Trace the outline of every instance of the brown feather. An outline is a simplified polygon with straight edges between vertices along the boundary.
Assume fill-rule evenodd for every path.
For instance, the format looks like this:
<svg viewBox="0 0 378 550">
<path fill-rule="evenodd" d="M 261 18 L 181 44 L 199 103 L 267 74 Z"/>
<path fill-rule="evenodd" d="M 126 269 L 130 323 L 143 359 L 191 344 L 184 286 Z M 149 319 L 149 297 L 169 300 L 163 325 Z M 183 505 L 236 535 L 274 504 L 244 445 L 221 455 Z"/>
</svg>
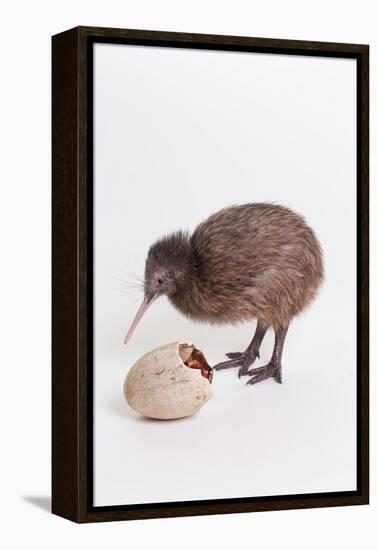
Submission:
<svg viewBox="0 0 378 550">
<path fill-rule="evenodd" d="M 304 310 L 315 297 L 323 278 L 322 250 L 315 234 L 300 215 L 280 205 L 264 203 L 253 203 L 228 207 L 212 215 L 195 229 L 191 237 L 184 231 L 163 238 L 151 247 L 146 263 L 145 286 L 147 292 L 154 287 L 156 277 L 162 274 L 171 274 L 164 291 L 173 305 L 182 313 L 193 320 L 217 324 L 235 323 L 258 318 L 264 325 L 278 328 L 287 326 L 292 318 Z"/>
</svg>

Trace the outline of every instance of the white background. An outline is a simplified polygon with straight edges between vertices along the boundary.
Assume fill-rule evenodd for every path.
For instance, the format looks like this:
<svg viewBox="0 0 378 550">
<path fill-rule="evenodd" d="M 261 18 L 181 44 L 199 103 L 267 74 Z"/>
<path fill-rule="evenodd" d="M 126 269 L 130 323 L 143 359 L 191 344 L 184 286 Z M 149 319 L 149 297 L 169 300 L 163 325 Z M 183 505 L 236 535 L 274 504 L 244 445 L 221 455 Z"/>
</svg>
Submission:
<svg viewBox="0 0 378 550">
<path fill-rule="evenodd" d="M 95 339 L 95 505 L 105 505 L 352 490 L 356 489 L 355 436 L 356 401 L 355 280 L 356 65 L 355 60 L 326 58 L 102 45 L 95 46 Z M 218 328 L 195 324 L 179 315 L 164 297 L 149 310 L 126 349 L 122 343 L 142 295 L 135 287 L 134 273 L 141 278 L 147 250 L 155 238 L 180 227 L 193 229 L 198 222 L 224 206 L 255 201 L 276 201 L 302 213 L 317 233 L 324 251 L 326 280 L 313 307 L 291 324 L 283 354 L 283 387 L 272 380 L 247 389 L 237 378 L 237 370 L 217 373 L 213 383 L 214 399 L 195 417 L 169 423 L 143 420 L 128 408 L 121 393 L 125 374 L 139 356 L 168 342 L 187 339 L 203 349 L 211 365 L 223 360 L 226 351 L 245 349 L 251 338 L 255 323 Z M 264 340 L 260 365 L 269 362 L 274 335 L 270 332 Z"/>
<path fill-rule="evenodd" d="M 316 1 L 257 2 L 163 1 L 109 1 L 105 3 L 98 1 L 56 4 L 17 2 L 3 6 L 2 57 L 1 118 L 2 154 L 1 171 L 2 193 L 0 208 L 2 267 L 1 275 L 2 333 L 2 397 L 0 402 L 2 435 L 1 472 L 1 538 L 6 548 L 74 548 L 85 545 L 92 548 L 129 544 L 136 548 L 190 548 L 196 547 L 241 548 L 254 546 L 265 548 L 316 549 L 320 547 L 375 548 L 377 505 L 377 422 L 376 372 L 372 368 L 372 503 L 369 507 L 343 508 L 263 513 L 77 526 L 48 513 L 50 488 L 50 144 L 50 35 L 79 24 L 221 33 L 274 37 L 371 43 L 372 91 L 372 252 L 377 249 L 376 235 L 378 202 L 374 184 L 377 165 L 376 129 L 377 111 L 376 48 L 377 47 L 375 2 Z M 373 285 L 371 296 L 372 310 L 372 336 L 377 332 L 376 290 Z M 372 280 L 378 280 L 376 252 L 372 260 Z M 372 366 L 376 364 L 376 344 L 372 337 Z"/>
</svg>

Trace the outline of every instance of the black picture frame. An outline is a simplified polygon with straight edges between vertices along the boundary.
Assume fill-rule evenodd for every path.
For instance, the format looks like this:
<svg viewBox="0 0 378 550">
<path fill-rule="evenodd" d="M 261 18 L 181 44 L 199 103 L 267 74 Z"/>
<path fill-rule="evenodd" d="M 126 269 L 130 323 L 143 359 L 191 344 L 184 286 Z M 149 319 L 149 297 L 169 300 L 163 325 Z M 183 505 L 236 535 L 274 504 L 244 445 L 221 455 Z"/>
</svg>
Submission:
<svg viewBox="0 0 378 550">
<path fill-rule="evenodd" d="M 365 45 L 242 37 L 89 27 L 80 26 L 52 37 L 52 255 L 53 259 L 52 278 L 52 513 L 77 522 L 90 522 L 245 512 L 368 504 L 369 497 L 369 235 L 369 47 Z M 93 507 L 93 326 L 93 144 L 93 45 L 99 42 L 153 46 L 270 53 L 305 56 L 320 56 L 356 59 L 357 73 L 357 287 L 357 393 L 357 490 L 343 492 L 145 504 Z"/>
</svg>

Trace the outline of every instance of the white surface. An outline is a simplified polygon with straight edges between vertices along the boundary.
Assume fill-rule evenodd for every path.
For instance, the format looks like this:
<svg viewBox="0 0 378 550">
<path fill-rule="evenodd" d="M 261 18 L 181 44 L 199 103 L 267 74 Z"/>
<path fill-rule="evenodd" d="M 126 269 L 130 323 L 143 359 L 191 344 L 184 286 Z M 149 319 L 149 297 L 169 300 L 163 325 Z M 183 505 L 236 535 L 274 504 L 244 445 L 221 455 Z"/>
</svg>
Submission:
<svg viewBox="0 0 378 550">
<path fill-rule="evenodd" d="M 106 505 L 351 490 L 356 489 L 355 438 L 355 271 L 356 69 L 355 60 L 137 47 L 99 44 L 95 46 L 95 217 L 95 401 L 94 505 Z M 254 323 L 216 329 L 191 323 L 174 310 L 164 298 L 151 307 L 126 348 L 122 341 L 143 295 L 127 285 L 135 283 L 133 274 L 142 277 L 147 249 L 157 237 L 178 228 L 192 228 L 211 213 L 229 204 L 271 200 L 301 211 L 316 232 L 324 249 L 326 281 L 314 306 L 292 324 L 284 351 L 282 388 L 272 380 L 251 388 L 237 379 L 237 371 L 215 373 L 213 400 L 195 417 L 177 422 L 159 423 L 136 418 L 123 401 L 122 384 L 128 370 L 139 355 L 172 341 L 187 339 L 204 351 L 211 365 L 223 359 L 225 351 L 242 351 L 251 339 Z M 263 343 L 261 364 L 269 360 L 273 344 L 271 333 Z"/>
<path fill-rule="evenodd" d="M 377 396 L 377 296 L 378 266 L 377 262 L 378 200 L 375 183 L 377 174 L 377 63 L 376 2 L 363 0 L 358 4 L 337 0 L 331 3 L 327 0 L 304 3 L 300 1 L 233 2 L 144 0 L 72 1 L 51 5 L 37 1 L 4 3 L 2 14 L 4 24 L 0 38 L 2 49 L 2 69 L 5 85 L 0 88 L 1 132 L 4 153 L 0 164 L 1 186 L 0 216 L 2 259 L 0 294 L 1 304 L 1 361 L 2 373 L 0 413 L 2 451 L 0 475 L 1 489 L 0 512 L 2 520 L 0 539 L 2 546 L 13 550 L 21 548 L 66 550 L 86 547 L 94 550 L 125 545 L 140 550 L 148 548 L 190 550 L 194 548 L 239 549 L 249 548 L 308 550 L 333 547 L 348 550 L 376 548 L 377 488 L 378 401 Z M 372 182 L 371 195 L 372 242 L 371 335 L 371 424 L 371 506 L 247 514 L 238 514 L 145 521 L 118 522 L 78 526 L 48 513 L 50 489 L 50 206 L 50 58 L 49 47 L 50 35 L 80 24 L 222 33 L 248 35 L 371 43 L 372 106 L 371 125 L 372 148 L 371 153 Z"/>
</svg>

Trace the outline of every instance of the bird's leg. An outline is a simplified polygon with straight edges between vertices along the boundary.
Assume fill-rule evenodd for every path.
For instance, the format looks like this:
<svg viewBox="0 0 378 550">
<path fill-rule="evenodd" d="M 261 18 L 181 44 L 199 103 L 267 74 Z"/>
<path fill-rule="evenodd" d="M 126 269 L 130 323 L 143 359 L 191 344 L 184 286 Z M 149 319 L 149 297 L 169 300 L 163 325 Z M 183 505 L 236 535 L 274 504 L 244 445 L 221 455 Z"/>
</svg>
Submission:
<svg viewBox="0 0 378 550">
<path fill-rule="evenodd" d="M 213 368 L 217 370 L 221 370 L 235 367 L 239 367 L 239 377 L 248 372 L 248 370 L 259 356 L 259 350 L 263 339 L 267 330 L 267 327 L 263 325 L 260 321 L 258 321 L 255 333 L 251 342 L 244 352 L 235 352 L 225 354 L 231 359 L 217 364 Z"/>
<path fill-rule="evenodd" d="M 245 373 L 253 377 L 246 384 L 254 384 L 260 382 L 273 376 L 277 382 L 282 383 L 282 368 L 281 363 L 283 347 L 288 328 L 286 327 L 275 329 L 275 340 L 273 352 L 270 362 L 266 365 L 255 369 L 250 369 Z"/>
</svg>

